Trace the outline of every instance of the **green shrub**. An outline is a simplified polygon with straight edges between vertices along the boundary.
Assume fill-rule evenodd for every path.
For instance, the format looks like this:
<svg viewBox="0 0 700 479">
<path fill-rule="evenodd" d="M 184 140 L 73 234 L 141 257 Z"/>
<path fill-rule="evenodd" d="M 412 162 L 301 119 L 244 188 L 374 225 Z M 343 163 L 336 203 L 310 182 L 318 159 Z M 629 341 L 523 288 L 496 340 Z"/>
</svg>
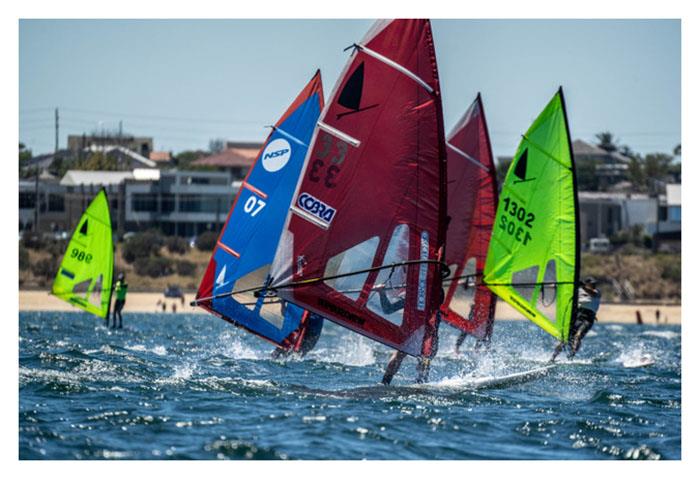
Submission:
<svg viewBox="0 0 700 479">
<path fill-rule="evenodd" d="M 160 249 L 163 245 L 164 240 L 162 236 L 158 231 L 150 230 L 145 232 L 136 234 L 132 237 L 125 241 L 122 250 L 122 256 L 126 262 L 131 263 L 154 256 L 158 256 Z"/>
<path fill-rule="evenodd" d="M 53 256 L 60 258 L 64 255 L 67 247 L 68 241 L 64 240 L 50 240 L 45 243 L 43 250 Z"/>
<path fill-rule="evenodd" d="M 682 271 L 680 255 L 670 255 L 666 256 L 659 256 L 658 261 L 661 267 L 661 277 L 668 280 L 679 283 L 681 282 Z"/>
<path fill-rule="evenodd" d="M 19 270 L 21 271 L 30 268 L 30 260 L 28 251 L 21 243 L 19 246 Z"/>
<path fill-rule="evenodd" d="M 212 251 L 216 244 L 218 238 L 218 234 L 212 231 L 206 231 L 201 234 L 196 238 L 195 245 L 200 251 Z"/>
<path fill-rule="evenodd" d="M 53 256 L 49 256 L 41 259 L 35 262 L 31 267 L 32 272 L 36 277 L 48 279 L 54 277 L 57 271 L 58 265 L 58 258 Z"/>
<path fill-rule="evenodd" d="M 170 253 L 182 255 L 188 252 L 189 248 L 189 243 L 183 238 L 176 236 L 172 236 L 166 238 L 164 242 L 166 247 Z"/>
<path fill-rule="evenodd" d="M 45 248 L 45 240 L 39 235 L 32 232 L 25 232 L 23 237 L 21 243 L 25 248 L 37 250 Z"/>
<path fill-rule="evenodd" d="M 191 276 L 195 274 L 196 270 L 196 264 L 189 261 L 184 260 L 180 261 L 176 261 L 175 265 L 177 274 L 183 276 Z"/>
<path fill-rule="evenodd" d="M 142 258 L 134 262 L 134 269 L 136 274 L 153 278 L 171 275 L 174 271 L 174 265 L 172 260 L 158 256 L 152 256 L 147 258 Z"/>
</svg>

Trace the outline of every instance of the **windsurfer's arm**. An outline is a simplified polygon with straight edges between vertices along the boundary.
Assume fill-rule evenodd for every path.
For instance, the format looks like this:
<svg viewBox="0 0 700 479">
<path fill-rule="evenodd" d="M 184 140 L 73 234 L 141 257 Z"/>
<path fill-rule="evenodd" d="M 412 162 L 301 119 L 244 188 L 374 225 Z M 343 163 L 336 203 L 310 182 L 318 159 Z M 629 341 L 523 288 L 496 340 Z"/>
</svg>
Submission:
<svg viewBox="0 0 700 479">
<path fill-rule="evenodd" d="M 379 289 L 379 293 L 381 306 L 383 313 L 387 314 L 391 314 L 404 308 L 405 300 L 402 298 L 400 298 L 392 304 L 385 292 L 384 288 L 381 289 Z"/>
</svg>

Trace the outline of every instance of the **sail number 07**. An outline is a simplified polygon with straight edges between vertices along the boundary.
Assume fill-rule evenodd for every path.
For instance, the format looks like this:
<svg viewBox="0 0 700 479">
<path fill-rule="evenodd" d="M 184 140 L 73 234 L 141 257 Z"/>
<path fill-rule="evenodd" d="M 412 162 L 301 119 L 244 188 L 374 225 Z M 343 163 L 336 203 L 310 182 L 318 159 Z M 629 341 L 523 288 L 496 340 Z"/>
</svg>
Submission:
<svg viewBox="0 0 700 479">
<path fill-rule="evenodd" d="M 266 206 L 266 202 L 256 197 L 251 195 L 244 203 L 244 212 L 248 214 L 252 217 L 254 217 Z"/>
<path fill-rule="evenodd" d="M 499 227 L 524 245 L 527 245 L 532 238 L 529 232 L 522 225 L 530 229 L 532 228 L 532 224 L 535 219 L 535 214 L 528 212 L 523 207 L 518 205 L 516 202 L 507 197 L 503 199 L 504 205 L 504 214 L 500 215 Z M 506 215 L 511 216 L 510 220 Z"/>
</svg>

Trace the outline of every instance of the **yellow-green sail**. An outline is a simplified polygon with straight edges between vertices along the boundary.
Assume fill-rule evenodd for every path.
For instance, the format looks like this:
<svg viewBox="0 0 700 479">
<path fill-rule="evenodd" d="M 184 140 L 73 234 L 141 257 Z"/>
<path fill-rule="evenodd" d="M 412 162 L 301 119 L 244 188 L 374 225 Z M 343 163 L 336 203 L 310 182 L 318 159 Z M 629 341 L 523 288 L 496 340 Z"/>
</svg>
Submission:
<svg viewBox="0 0 700 479">
<path fill-rule="evenodd" d="M 88 312 L 104 318 L 108 315 L 112 289 L 114 256 L 113 249 L 112 228 L 108 201 L 105 191 L 101 190 L 90 204 L 80 219 L 69 243 L 53 284 L 52 294 Z"/>
<path fill-rule="evenodd" d="M 563 94 L 561 87 L 523 137 L 508 171 L 502 187 L 483 279 L 492 291 L 544 330 L 561 340 L 567 340 L 572 317 L 576 312 L 579 271 L 579 235 L 576 178 Z"/>
</svg>

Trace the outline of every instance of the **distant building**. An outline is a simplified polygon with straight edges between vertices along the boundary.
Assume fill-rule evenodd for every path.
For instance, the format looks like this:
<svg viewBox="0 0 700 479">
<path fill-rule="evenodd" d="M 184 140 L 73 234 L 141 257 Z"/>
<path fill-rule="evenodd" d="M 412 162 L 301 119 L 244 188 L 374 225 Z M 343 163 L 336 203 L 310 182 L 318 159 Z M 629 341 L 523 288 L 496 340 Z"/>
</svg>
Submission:
<svg viewBox="0 0 700 479">
<path fill-rule="evenodd" d="M 225 220 L 231 205 L 240 185 L 228 172 L 163 170 L 146 168 L 127 171 L 89 171 L 69 170 L 61 180 L 41 180 L 39 187 L 40 208 L 39 231 L 71 231 L 89 203 L 101 188 L 105 188 L 109 199 L 114 230 L 120 237 L 127 232 L 157 228 L 169 235 L 192 236 L 207 230 L 218 231 Z M 33 228 L 36 200 L 34 180 L 20 181 L 19 195 L 20 211 L 20 230 Z"/>
<path fill-rule="evenodd" d="M 645 194 L 638 194 L 603 192 L 592 192 L 584 191 L 579 193 L 581 239 L 584 244 L 588 244 L 592 238 L 609 238 L 619 232 L 637 225 L 642 226 L 645 234 L 651 236 L 655 235 L 658 216 L 658 199 Z"/>
<path fill-rule="evenodd" d="M 198 159 L 192 163 L 192 166 L 203 166 L 212 167 L 222 171 L 227 171 L 236 179 L 243 179 L 254 162 L 262 145 L 261 143 L 241 143 L 227 142 L 224 150 L 218 153 Z"/>
<path fill-rule="evenodd" d="M 143 157 L 148 158 L 153 148 L 153 137 L 138 137 L 127 134 L 122 135 L 114 132 L 97 133 L 78 135 L 68 135 L 68 149 L 75 153 L 96 147 L 120 146 L 137 153 Z"/>
<path fill-rule="evenodd" d="M 85 153 L 101 153 L 107 156 L 115 158 L 120 168 L 126 169 L 145 168 L 154 168 L 157 166 L 157 162 L 150 159 L 143 155 L 124 146 L 118 145 L 105 145 L 101 146 L 93 145 L 82 151 Z"/>
<path fill-rule="evenodd" d="M 679 252 L 681 248 L 681 216 L 681 184 L 667 184 L 665 190 L 665 194 L 659 198 L 659 214 L 658 231 L 656 237 L 657 249 L 661 251 L 675 251 Z"/>
<path fill-rule="evenodd" d="M 578 172 L 579 185 L 584 189 L 596 190 L 600 191 L 619 190 L 620 183 L 625 182 L 628 178 L 629 164 L 631 159 L 617 152 L 609 152 L 597 146 L 582 140 L 578 139 L 572 142 L 572 148 Z M 512 161 L 512 157 L 501 156 L 497 158 L 499 163 Z M 583 175 L 587 171 L 591 171 L 594 176 L 586 182 Z"/>
<path fill-rule="evenodd" d="M 170 152 L 164 151 L 151 151 L 149 157 L 150 160 L 155 162 L 159 168 L 160 167 L 170 165 L 172 162 L 172 157 Z"/>
</svg>

